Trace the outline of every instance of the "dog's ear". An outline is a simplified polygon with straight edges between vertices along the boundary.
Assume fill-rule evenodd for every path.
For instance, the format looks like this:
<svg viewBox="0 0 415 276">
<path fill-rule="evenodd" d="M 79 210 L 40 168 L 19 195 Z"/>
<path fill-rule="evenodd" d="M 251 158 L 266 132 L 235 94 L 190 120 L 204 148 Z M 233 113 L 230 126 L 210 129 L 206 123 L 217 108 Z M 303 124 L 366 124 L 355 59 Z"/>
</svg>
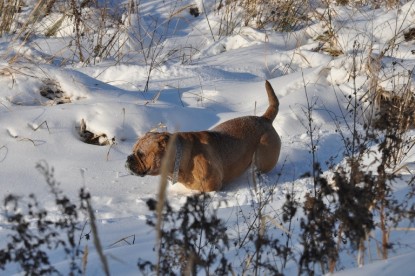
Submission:
<svg viewBox="0 0 415 276">
<path fill-rule="evenodd" d="M 166 149 L 170 138 L 171 134 L 167 132 L 161 132 L 163 133 L 158 133 L 158 140 L 157 138 L 158 143 L 161 148 Z"/>
</svg>

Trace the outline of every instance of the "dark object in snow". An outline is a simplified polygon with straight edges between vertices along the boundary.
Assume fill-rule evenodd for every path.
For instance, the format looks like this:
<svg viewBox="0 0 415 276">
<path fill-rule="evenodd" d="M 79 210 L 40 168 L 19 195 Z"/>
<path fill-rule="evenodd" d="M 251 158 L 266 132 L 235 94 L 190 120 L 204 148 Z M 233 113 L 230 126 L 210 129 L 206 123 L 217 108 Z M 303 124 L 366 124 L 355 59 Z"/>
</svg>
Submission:
<svg viewBox="0 0 415 276">
<path fill-rule="evenodd" d="M 86 124 L 84 119 L 81 119 L 81 122 L 79 127 L 77 127 L 81 140 L 85 143 L 89 144 L 102 146 L 109 145 L 113 144 L 115 141 L 115 137 L 114 137 L 110 139 L 108 137 L 105 133 L 97 134 L 94 133 L 88 130 L 87 129 Z"/>
<path fill-rule="evenodd" d="M 405 41 L 408 41 L 406 42 L 410 41 L 415 40 L 415 28 L 410 28 L 408 31 L 404 32 L 404 37 Z"/>
<path fill-rule="evenodd" d="M 61 88 L 59 83 L 52 79 L 44 79 L 43 81 L 44 85 L 40 88 L 40 95 L 53 101 L 52 103 L 55 104 L 60 104 L 71 103 L 71 99 L 70 98 Z"/>
<path fill-rule="evenodd" d="M 200 15 L 200 11 L 199 11 L 198 7 L 190 7 L 189 11 L 192 16 L 197 17 Z"/>
</svg>

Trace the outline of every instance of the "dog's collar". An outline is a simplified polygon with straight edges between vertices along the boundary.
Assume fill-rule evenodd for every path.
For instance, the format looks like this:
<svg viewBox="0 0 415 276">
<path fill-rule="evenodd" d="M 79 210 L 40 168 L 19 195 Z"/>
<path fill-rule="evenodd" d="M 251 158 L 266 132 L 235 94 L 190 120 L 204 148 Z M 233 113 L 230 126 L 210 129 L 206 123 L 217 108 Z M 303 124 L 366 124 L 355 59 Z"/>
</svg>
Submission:
<svg viewBox="0 0 415 276">
<path fill-rule="evenodd" d="M 182 156 L 182 144 L 179 138 L 177 136 L 176 138 L 176 152 L 174 164 L 173 174 L 171 180 L 173 185 L 178 182 L 179 168 L 180 170 L 180 164 Z"/>
</svg>

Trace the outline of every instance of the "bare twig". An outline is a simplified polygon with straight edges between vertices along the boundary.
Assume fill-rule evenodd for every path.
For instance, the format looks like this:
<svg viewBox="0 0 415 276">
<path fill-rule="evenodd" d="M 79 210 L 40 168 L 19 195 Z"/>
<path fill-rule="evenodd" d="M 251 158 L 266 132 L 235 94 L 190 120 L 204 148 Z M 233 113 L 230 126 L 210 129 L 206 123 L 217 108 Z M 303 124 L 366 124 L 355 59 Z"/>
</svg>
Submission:
<svg viewBox="0 0 415 276">
<path fill-rule="evenodd" d="M 86 269 L 88 261 L 88 256 L 89 252 L 88 245 L 85 245 L 83 254 L 82 259 L 82 275 L 86 275 Z"/>
<path fill-rule="evenodd" d="M 7 109 L 9 111 L 11 111 L 7 106 L 0 101 L 0 105 L 1 105 Z"/>
<path fill-rule="evenodd" d="M 105 275 L 108 276 L 110 275 L 110 272 L 108 264 L 107 259 L 103 251 L 103 250 L 98 233 L 98 231 L 96 223 L 95 215 L 89 200 L 86 201 L 87 205 L 87 209 L 90 220 L 90 223 L 91 229 L 93 236 L 93 240 L 95 247 L 100 259 Z"/>
<path fill-rule="evenodd" d="M 106 161 L 109 161 L 109 155 L 110 151 L 113 146 L 114 144 L 115 146 L 115 142 L 114 142 L 112 143 L 111 143 L 106 156 Z"/>
<path fill-rule="evenodd" d="M 157 217 L 157 221 L 155 229 L 156 231 L 156 244 L 157 258 L 156 271 L 159 272 L 160 263 L 161 259 L 162 247 L 161 242 L 162 238 L 163 216 L 163 211 L 166 199 L 166 194 L 168 179 L 169 168 L 173 167 L 173 153 L 175 149 L 176 140 L 177 138 L 177 134 L 173 134 L 169 140 L 165 156 L 162 161 L 161 172 L 160 184 L 156 209 Z"/>
<path fill-rule="evenodd" d="M 156 94 L 152 99 L 152 100 L 146 102 L 144 105 L 146 105 L 150 103 L 154 103 L 152 104 L 156 103 L 159 98 L 161 94 L 161 91 L 163 90 L 159 90 Z"/>
<path fill-rule="evenodd" d="M 6 151 L 3 158 L 1 160 L 0 158 L 0 162 L 4 161 L 7 156 L 8 150 L 8 148 L 4 145 L 0 147 L 0 151 L 1 153 L 2 149 L 6 149 L 4 150 Z"/>
<path fill-rule="evenodd" d="M 122 127 L 124 129 L 125 124 L 126 110 L 124 106 L 122 109 L 123 114 L 123 118 Z"/>
<path fill-rule="evenodd" d="M 125 242 L 126 244 L 131 245 L 135 243 L 135 234 L 134 234 L 127 236 L 120 239 L 108 246 L 111 247 L 112 247 L 117 244 L 121 242 Z M 128 240 L 129 238 L 133 238 L 132 242 L 129 242 Z"/>
<path fill-rule="evenodd" d="M 209 28 L 213 41 L 216 42 L 215 35 L 214 37 L 213 31 L 211 26 L 210 21 L 208 17 L 208 15 L 206 11 L 205 4 L 204 6 L 204 2 L 203 0 L 201 1 L 203 8 L 203 12 L 204 14 Z"/>
<path fill-rule="evenodd" d="M 50 130 L 49 128 L 46 120 L 44 121 L 39 125 L 36 127 L 35 127 L 32 125 L 29 126 L 35 131 L 37 131 L 41 126 L 45 124 L 48 131 L 50 134 Z"/>
<path fill-rule="evenodd" d="M 415 231 L 415 227 L 397 227 L 395 228 L 391 228 L 392 231 Z"/>
<path fill-rule="evenodd" d="M 185 107 L 184 102 L 183 104 L 182 96 L 180 92 L 180 84 L 178 81 L 177 91 L 179 99 L 181 103 L 182 107 Z"/>
</svg>

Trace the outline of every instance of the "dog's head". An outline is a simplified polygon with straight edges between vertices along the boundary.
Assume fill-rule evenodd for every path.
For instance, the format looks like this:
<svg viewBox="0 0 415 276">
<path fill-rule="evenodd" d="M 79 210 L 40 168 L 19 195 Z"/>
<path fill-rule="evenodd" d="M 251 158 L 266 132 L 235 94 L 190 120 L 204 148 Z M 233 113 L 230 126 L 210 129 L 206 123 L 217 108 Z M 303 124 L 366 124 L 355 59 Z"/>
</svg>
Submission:
<svg viewBox="0 0 415 276">
<path fill-rule="evenodd" d="M 161 167 L 161 161 L 166 151 L 169 139 L 171 134 L 166 132 L 160 133 L 155 133 L 149 132 L 137 141 L 133 148 L 133 153 L 127 157 L 127 160 L 125 166 L 132 174 L 140 176 L 151 175 L 159 175 Z"/>
</svg>

